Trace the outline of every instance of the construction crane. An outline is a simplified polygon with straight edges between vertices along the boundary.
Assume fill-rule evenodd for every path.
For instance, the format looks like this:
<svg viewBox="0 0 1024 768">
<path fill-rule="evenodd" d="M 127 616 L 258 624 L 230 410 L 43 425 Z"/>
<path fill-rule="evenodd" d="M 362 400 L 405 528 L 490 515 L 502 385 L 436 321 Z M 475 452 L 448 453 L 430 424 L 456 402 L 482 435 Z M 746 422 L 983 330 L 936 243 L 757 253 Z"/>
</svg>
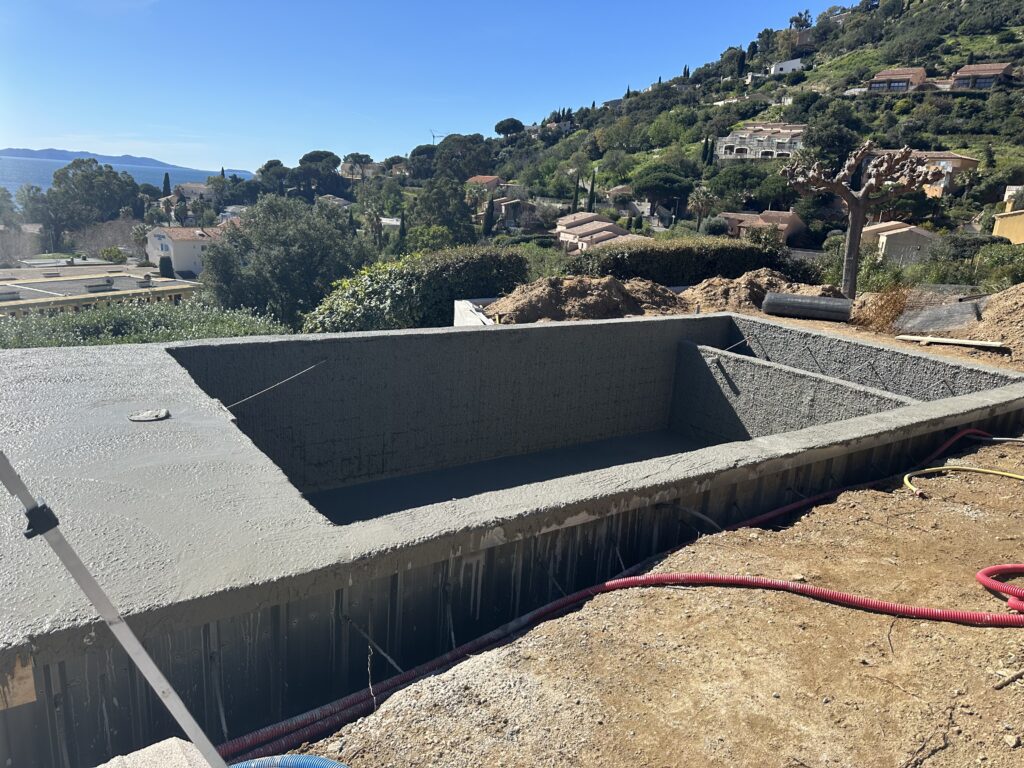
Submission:
<svg viewBox="0 0 1024 768">
<path fill-rule="evenodd" d="M 432 137 L 432 143 L 435 144 L 437 143 L 437 139 L 444 139 L 451 134 L 446 134 L 438 133 L 433 129 L 429 129 Z"/>
</svg>

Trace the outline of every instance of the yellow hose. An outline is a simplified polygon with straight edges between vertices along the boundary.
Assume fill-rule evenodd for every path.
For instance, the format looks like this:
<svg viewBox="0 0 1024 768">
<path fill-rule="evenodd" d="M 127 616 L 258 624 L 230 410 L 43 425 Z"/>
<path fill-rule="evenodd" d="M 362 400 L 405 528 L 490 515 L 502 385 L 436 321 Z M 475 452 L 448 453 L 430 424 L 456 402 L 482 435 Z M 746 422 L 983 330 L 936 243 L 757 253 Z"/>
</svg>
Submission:
<svg viewBox="0 0 1024 768">
<path fill-rule="evenodd" d="M 908 473 L 904 477 L 904 485 L 916 495 L 921 496 L 925 494 L 911 482 L 911 478 L 947 472 L 967 472 L 976 473 L 1006 477 L 1024 482 L 1024 475 L 1015 474 L 1006 471 L 974 467 L 950 465 L 952 466 L 936 467 L 923 469 Z"/>
</svg>

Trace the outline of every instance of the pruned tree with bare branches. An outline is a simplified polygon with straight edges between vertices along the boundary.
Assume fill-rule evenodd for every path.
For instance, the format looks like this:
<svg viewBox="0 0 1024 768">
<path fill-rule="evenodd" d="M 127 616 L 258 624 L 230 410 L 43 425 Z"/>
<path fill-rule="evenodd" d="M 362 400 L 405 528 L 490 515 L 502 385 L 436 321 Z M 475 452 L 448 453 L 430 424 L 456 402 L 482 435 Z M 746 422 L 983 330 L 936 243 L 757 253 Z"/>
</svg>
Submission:
<svg viewBox="0 0 1024 768">
<path fill-rule="evenodd" d="M 856 297 L 857 280 L 862 234 L 869 212 L 926 185 L 938 182 L 943 176 L 942 170 L 928 166 L 924 158 L 913 155 L 913 150 L 908 147 L 892 152 L 878 153 L 873 142 L 868 141 L 851 153 L 838 173 L 834 173 L 821 162 L 808 163 L 798 159 L 785 166 L 780 172 L 798 192 L 805 193 L 830 193 L 840 198 L 848 211 L 848 226 L 844 251 L 842 293 L 851 299 Z M 855 180 L 862 168 L 860 188 L 854 189 Z"/>
</svg>

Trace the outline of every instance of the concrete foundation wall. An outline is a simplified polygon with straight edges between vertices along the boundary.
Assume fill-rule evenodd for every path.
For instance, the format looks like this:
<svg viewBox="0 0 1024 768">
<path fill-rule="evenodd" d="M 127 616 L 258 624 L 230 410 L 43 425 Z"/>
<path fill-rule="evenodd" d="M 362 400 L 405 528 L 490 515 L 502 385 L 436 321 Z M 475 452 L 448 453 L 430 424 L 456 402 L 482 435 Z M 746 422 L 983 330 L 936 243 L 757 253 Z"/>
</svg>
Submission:
<svg viewBox="0 0 1024 768">
<path fill-rule="evenodd" d="M 931 401 L 1004 386 L 1020 379 L 1012 374 L 957 364 L 949 360 L 911 353 L 891 347 L 820 334 L 735 315 L 735 331 L 729 345 L 739 344 L 735 351 L 762 359 L 918 400 Z"/>
<path fill-rule="evenodd" d="M 325 362 L 307 374 L 233 410 L 240 428 L 281 468 L 301 491 L 308 492 L 622 436 L 667 429 L 679 341 L 688 340 L 717 346 L 731 333 L 732 321 L 721 315 L 674 323 L 620 323 L 613 334 L 598 324 L 561 324 L 547 327 L 490 329 L 429 334 L 350 335 L 328 338 L 309 337 L 271 341 L 198 344 L 170 349 L 204 390 L 227 405 L 321 361 Z"/>
<path fill-rule="evenodd" d="M 789 432 L 817 425 L 891 410 L 917 401 L 750 357 L 684 342 L 680 344 L 676 388 L 673 399 L 671 429 L 702 444 L 715 444 Z"/>
</svg>

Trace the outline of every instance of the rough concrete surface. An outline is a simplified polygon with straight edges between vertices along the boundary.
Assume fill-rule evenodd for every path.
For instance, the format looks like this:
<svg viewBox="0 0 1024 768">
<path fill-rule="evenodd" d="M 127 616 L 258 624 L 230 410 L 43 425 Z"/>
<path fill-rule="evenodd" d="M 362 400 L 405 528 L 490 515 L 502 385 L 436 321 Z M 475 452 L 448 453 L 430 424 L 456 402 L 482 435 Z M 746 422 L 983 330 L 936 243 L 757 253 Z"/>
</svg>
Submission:
<svg viewBox="0 0 1024 768">
<path fill-rule="evenodd" d="M 567 589 L 583 586 L 682 539 L 682 499 L 725 521 L 828 485 L 830 476 L 856 478 L 903 462 L 960 425 L 1018 418 L 1024 406 L 1024 382 L 1002 373 L 724 315 L 509 328 L 500 327 L 128 346 L 0 351 L 0 448 L 61 518 L 65 535 L 128 618 L 214 739 L 233 736 L 343 694 L 366 673 L 365 645 L 345 621 L 347 615 L 407 664 L 444 650 L 451 636 L 466 640 Z M 44 542 L 22 538 L 23 516 L 13 498 L 0 499 L 0 686 L 6 696 L 29 658 L 35 701 L 0 702 L 0 758 L 21 765 L 78 768 L 174 732 Z M 820 375 L 878 362 L 886 385 L 854 373 L 853 383 L 904 397 L 930 382 L 947 382 L 954 396 L 743 441 L 676 453 L 653 437 L 669 426 L 680 341 L 726 348 L 749 337 L 752 356 Z M 373 492 L 333 523 L 299 493 L 450 469 L 473 481 L 449 498 L 416 492 L 373 515 Z M 556 471 L 527 469 L 522 485 L 480 484 L 466 458 L 531 461 L 543 450 L 565 450 L 586 461 Z M 328 363 L 238 409 L 238 425 L 215 398 L 229 404 L 320 361 Z M 638 440 L 620 464 L 579 447 L 601 440 Z M 130 423 L 128 413 L 166 407 L 173 416 L 162 422 Z"/>
</svg>

